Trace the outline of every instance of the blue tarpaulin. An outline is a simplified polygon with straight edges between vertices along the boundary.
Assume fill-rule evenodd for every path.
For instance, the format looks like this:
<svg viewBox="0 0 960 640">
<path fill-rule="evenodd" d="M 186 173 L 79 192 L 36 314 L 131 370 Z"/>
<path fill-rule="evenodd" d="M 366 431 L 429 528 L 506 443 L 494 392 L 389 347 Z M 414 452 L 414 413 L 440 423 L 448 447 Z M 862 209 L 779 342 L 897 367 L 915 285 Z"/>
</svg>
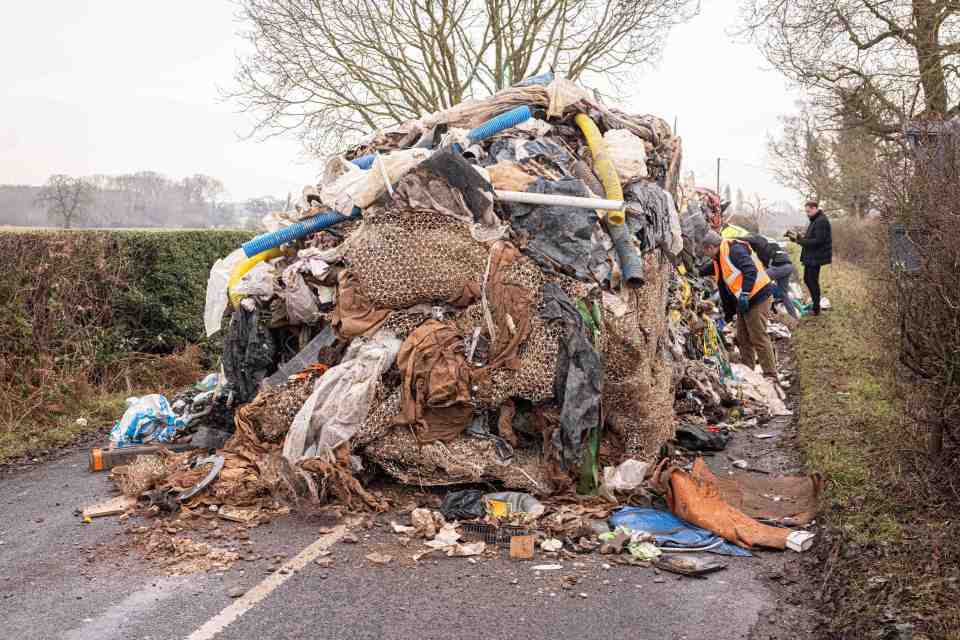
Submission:
<svg viewBox="0 0 960 640">
<path fill-rule="evenodd" d="M 626 507 L 615 512 L 610 518 L 611 528 L 624 527 L 634 531 L 642 531 L 653 535 L 657 546 L 693 549 L 701 549 L 711 547 L 708 552 L 724 555 L 746 557 L 753 556 L 749 551 L 726 541 L 719 536 L 707 530 L 685 522 L 671 513 L 650 508 Z"/>
</svg>

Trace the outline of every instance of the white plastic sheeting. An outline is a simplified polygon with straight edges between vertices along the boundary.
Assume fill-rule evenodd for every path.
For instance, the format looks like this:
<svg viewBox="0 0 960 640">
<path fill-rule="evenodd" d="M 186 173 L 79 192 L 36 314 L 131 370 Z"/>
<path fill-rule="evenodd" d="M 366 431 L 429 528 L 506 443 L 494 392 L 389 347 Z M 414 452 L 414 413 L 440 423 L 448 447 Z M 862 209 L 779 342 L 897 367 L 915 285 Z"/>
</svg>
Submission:
<svg viewBox="0 0 960 640">
<path fill-rule="evenodd" d="M 635 179 L 647 176 L 646 155 L 645 144 L 643 140 L 631 132 L 625 129 L 613 129 L 603 134 L 603 138 L 609 150 L 610 158 L 616 169 L 621 182 L 628 182 Z"/>
<path fill-rule="evenodd" d="M 228 303 L 227 287 L 231 271 L 238 264 L 246 258 L 243 248 L 238 248 L 227 256 L 216 261 L 211 269 L 208 279 L 204 313 L 204 324 L 207 337 L 214 335 L 222 328 L 222 318 Z"/>
<path fill-rule="evenodd" d="M 382 375 L 394 362 L 402 342 L 389 330 L 381 330 L 371 338 L 357 338 L 352 341 L 341 363 L 329 370 L 317 380 L 314 390 L 295 417 L 284 442 L 283 456 L 293 464 L 335 449 L 348 440 L 355 434 L 366 417 L 378 383 Z"/>
</svg>

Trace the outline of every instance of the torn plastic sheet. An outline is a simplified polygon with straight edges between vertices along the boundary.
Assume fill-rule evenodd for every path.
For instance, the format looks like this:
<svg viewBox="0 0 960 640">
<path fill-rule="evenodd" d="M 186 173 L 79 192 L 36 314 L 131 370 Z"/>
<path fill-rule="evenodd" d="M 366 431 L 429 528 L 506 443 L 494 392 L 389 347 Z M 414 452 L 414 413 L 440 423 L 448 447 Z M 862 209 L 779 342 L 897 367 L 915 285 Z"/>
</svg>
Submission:
<svg viewBox="0 0 960 640">
<path fill-rule="evenodd" d="M 227 290 L 230 275 L 235 266 L 247 258 L 242 248 L 238 248 L 225 257 L 217 260 L 211 268 L 207 283 L 204 313 L 204 324 L 207 337 L 210 337 L 218 332 L 222 326 L 222 319 L 228 303 L 228 294 Z"/>
<path fill-rule="evenodd" d="M 311 325 L 316 323 L 321 317 L 317 299 L 305 281 L 300 271 L 301 264 L 293 264 L 284 270 L 282 279 L 285 286 L 282 292 L 282 297 L 285 303 L 287 316 L 292 325 Z"/>
<path fill-rule="evenodd" d="M 617 491 L 628 492 L 642 486 L 650 464 L 636 459 L 628 459 L 616 467 L 609 466 L 604 468 L 601 492 L 610 495 Z"/>
<path fill-rule="evenodd" d="M 599 219 L 595 210 L 578 207 L 556 206 L 541 206 L 525 204 L 509 204 L 504 207 L 511 215 L 511 221 L 515 230 L 523 230 L 529 234 L 530 240 L 526 250 L 537 263 L 549 270 L 560 268 L 587 282 L 604 282 L 609 280 L 611 271 L 605 248 L 594 240 L 594 231 Z M 529 187 L 528 192 L 588 197 L 589 192 L 584 183 L 576 179 L 568 179 L 552 182 L 540 178 Z"/>
<path fill-rule="evenodd" d="M 140 397 L 127 398 L 127 408 L 120 420 L 115 423 L 109 434 L 111 448 L 118 448 L 150 442 L 165 443 L 171 442 L 186 425 L 186 421 L 176 415 L 167 399 L 161 394 L 150 394 Z"/>
<path fill-rule="evenodd" d="M 432 152 L 426 149 L 415 148 L 396 151 L 386 155 L 378 156 L 370 170 L 364 170 L 350 163 L 343 174 L 321 190 L 321 198 L 324 205 L 336 211 L 350 212 L 355 207 L 365 209 L 387 193 L 388 189 L 407 172 L 428 158 Z M 386 173 L 388 181 L 382 176 Z"/>
<path fill-rule="evenodd" d="M 765 405 L 773 416 L 787 416 L 792 415 L 792 411 L 787 408 L 775 384 L 755 370 L 741 364 L 731 364 L 735 379 L 727 382 L 735 391 L 739 391 L 744 397 Z"/>
<path fill-rule="evenodd" d="M 257 264 L 245 274 L 230 292 L 241 297 L 255 297 L 268 301 L 274 294 L 275 289 L 276 267 L 265 261 Z"/>
<path fill-rule="evenodd" d="M 534 518 L 540 517 L 545 512 L 545 506 L 530 494 L 519 492 L 501 492 L 486 494 L 483 496 L 484 502 L 497 501 L 506 503 L 508 510 L 508 514 L 519 513 L 528 514 Z"/>
<path fill-rule="evenodd" d="M 615 166 L 621 182 L 625 183 L 638 178 L 646 177 L 647 173 L 645 144 L 643 140 L 626 129 L 607 130 L 603 137 L 609 151 L 611 160 Z"/>
<path fill-rule="evenodd" d="M 650 508 L 626 507 L 614 513 L 609 520 L 612 528 L 625 527 L 633 531 L 645 532 L 654 536 L 656 545 L 664 550 L 671 548 L 682 549 L 696 549 L 722 555 L 746 557 L 753 556 L 749 551 L 725 541 L 723 538 L 707 530 L 685 522 L 671 513 Z"/>
<path fill-rule="evenodd" d="M 371 338 L 358 338 L 354 339 L 340 364 L 332 368 L 317 380 L 314 390 L 295 417 L 284 442 L 283 456 L 293 464 L 305 458 L 311 458 L 335 449 L 354 435 L 367 415 L 380 377 L 394 362 L 401 343 L 390 331 L 381 330 Z"/>
<path fill-rule="evenodd" d="M 331 347 L 338 340 L 331 324 L 327 324 L 321 332 L 316 336 L 290 360 L 281 365 L 277 371 L 261 383 L 264 388 L 271 388 L 285 384 L 289 377 L 306 369 L 317 362 L 319 358 L 319 354 L 322 349 Z"/>
<path fill-rule="evenodd" d="M 560 408 L 560 427 L 552 436 L 553 447 L 559 452 L 562 466 L 566 468 L 580 464 L 583 440 L 586 433 L 599 425 L 603 369 L 600 354 L 595 350 L 582 315 L 573 304 L 568 295 L 556 283 L 548 283 L 543 288 L 544 305 L 541 315 L 546 320 L 562 322 L 566 333 L 561 342 L 554 384 L 554 393 Z"/>
<path fill-rule="evenodd" d="M 627 223 L 630 229 L 638 238 L 644 251 L 649 251 L 659 246 L 672 255 L 676 255 L 682 247 L 682 236 L 675 239 L 671 220 L 676 214 L 676 207 L 671 195 L 653 182 L 640 181 L 632 183 L 624 188 L 624 196 L 628 204 L 627 209 L 632 215 L 627 216 Z M 679 244 L 679 249 L 674 245 Z"/>
</svg>

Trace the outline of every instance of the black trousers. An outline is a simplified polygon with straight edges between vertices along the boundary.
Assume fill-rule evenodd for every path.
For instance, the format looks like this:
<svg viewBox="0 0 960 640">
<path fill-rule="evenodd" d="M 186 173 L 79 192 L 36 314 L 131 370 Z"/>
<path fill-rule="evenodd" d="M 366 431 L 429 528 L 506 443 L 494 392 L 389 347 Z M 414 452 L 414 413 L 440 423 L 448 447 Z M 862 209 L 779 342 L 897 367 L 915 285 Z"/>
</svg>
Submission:
<svg viewBox="0 0 960 640">
<path fill-rule="evenodd" d="M 821 268 L 821 265 L 804 265 L 804 282 L 810 293 L 814 312 L 819 314 L 821 301 L 821 292 L 819 280 Z"/>
</svg>

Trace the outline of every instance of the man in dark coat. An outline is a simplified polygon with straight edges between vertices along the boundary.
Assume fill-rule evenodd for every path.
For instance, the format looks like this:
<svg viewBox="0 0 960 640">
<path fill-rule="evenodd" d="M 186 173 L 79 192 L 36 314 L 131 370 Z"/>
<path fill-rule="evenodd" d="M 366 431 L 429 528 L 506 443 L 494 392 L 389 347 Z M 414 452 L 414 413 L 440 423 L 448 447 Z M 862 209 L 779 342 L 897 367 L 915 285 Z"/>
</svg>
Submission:
<svg viewBox="0 0 960 640">
<path fill-rule="evenodd" d="M 810 221 L 806 230 L 802 236 L 796 232 L 792 232 L 786 236 L 802 247 L 801 262 L 804 267 L 804 282 L 809 290 L 813 304 L 812 315 L 820 315 L 821 291 L 819 282 L 821 267 L 832 262 L 832 234 L 829 220 L 820 208 L 817 201 L 811 200 L 806 203 L 805 210 Z"/>
</svg>

